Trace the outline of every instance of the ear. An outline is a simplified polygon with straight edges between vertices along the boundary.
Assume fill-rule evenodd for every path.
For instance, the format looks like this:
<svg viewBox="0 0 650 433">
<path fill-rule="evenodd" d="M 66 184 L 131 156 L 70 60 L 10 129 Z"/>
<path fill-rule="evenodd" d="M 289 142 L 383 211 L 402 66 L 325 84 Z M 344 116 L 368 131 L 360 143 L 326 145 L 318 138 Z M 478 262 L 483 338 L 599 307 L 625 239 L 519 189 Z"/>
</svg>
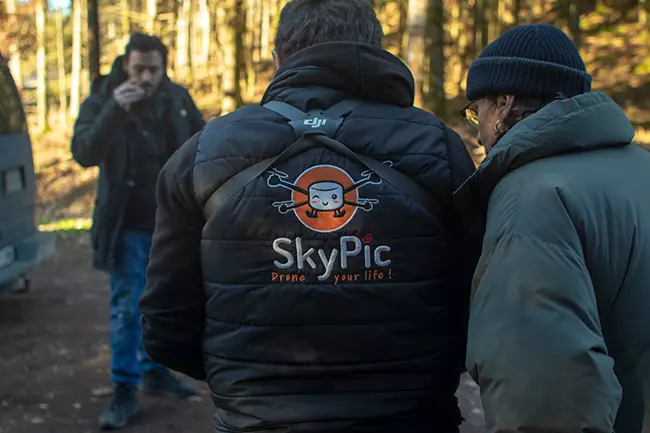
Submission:
<svg viewBox="0 0 650 433">
<path fill-rule="evenodd" d="M 512 113 L 515 101 L 515 95 L 499 95 L 496 101 L 497 111 L 501 119 L 505 119 Z"/>
<path fill-rule="evenodd" d="M 273 56 L 276 69 L 276 70 L 280 68 L 281 64 L 281 60 L 279 55 L 276 50 L 273 50 L 272 52 L 272 56 Z"/>
</svg>

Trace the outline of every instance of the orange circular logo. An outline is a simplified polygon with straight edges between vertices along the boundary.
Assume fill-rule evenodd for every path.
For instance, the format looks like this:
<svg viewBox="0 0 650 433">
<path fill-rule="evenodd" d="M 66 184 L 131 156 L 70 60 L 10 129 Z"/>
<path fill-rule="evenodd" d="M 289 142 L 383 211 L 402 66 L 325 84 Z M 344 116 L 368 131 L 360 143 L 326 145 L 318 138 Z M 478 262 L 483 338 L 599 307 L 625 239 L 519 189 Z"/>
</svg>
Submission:
<svg viewBox="0 0 650 433">
<path fill-rule="evenodd" d="M 358 207 L 354 205 L 358 199 L 358 192 L 354 185 L 354 181 L 349 174 L 337 167 L 329 165 L 319 165 L 310 168 L 301 174 L 295 181 L 296 189 L 292 191 L 292 201 L 297 204 L 306 202 L 304 206 L 297 207 L 293 209 L 296 216 L 306 227 L 318 232 L 333 232 L 343 227 L 354 217 Z"/>
<path fill-rule="evenodd" d="M 360 197 L 358 190 L 366 185 L 379 185 L 382 181 L 378 175 L 369 169 L 361 173 L 361 178 L 356 181 L 345 171 L 335 166 L 329 165 L 318 165 L 305 170 L 294 182 L 290 181 L 290 175 L 274 168 L 267 171 L 267 186 L 274 188 L 282 188 L 291 190 L 291 199 L 273 202 L 273 206 L 282 214 L 286 214 L 292 211 L 301 223 L 312 230 L 319 232 L 331 232 L 341 229 L 351 220 L 359 209 L 369 213 L 379 201 L 376 197 Z"/>
</svg>

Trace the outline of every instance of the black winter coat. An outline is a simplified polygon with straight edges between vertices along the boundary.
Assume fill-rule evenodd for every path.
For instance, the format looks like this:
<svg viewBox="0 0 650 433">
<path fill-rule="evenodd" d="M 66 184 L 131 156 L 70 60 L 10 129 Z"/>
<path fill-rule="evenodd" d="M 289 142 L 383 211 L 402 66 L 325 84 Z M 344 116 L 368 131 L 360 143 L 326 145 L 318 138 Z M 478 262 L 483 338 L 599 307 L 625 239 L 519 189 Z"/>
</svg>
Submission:
<svg viewBox="0 0 650 433">
<path fill-rule="evenodd" d="M 135 151 L 138 141 L 144 131 L 138 127 L 137 118 L 120 107 L 112 96 L 113 90 L 123 82 L 127 77 L 121 66 L 121 56 L 115 60 L 110 75 L 97 77 L 93 83 L 91 94 L 81 105 L 79 115 L 74 127 L 71 149 L 74 159 L 83 167 L 99 166 L 99 177 L 91 233 L 91 242 L 94 253 L 94 266 L 98 269 L 108 271 L 112 269 L 115 257 L 113 253 L 132 184 Z M 189 138 L 206 124 L 188 92 L 182 87 L 173 83 L 165 77 L 161 86 L 166 95 L 169 125 L 164 125 L 172 136 L 167 142 L 174 144 L 167 148 L 169 157 Z"/>
<path fill-rule="evenodd" d="M 283 100 L 302 110 L 325 109 L 346 98 L 355 97 L 365 101 L 347 116 L 336 137 L 357 153 L 393 162 L 393 166 L 441 199 L 442 212 L 435 216 L 384 180 L 354 188 L 353 183 L 370 176 L 366 167 L 327 148 L 314 148 L 281 163 L 234 195 L 220 210 L 204 219 L 203 207 L 210 194 L 232 176 L 259 161 L 277 155 L 296 140 L 286 120 L 259 105 L 251 105 L 211 122 L 197 141 L 186 144 L 167 164 L 159 180 L 157 219 L 145 293 L 141 301 L 145 348 L 155 361 L 209 382 L 216 408 L 216 432 L 456 432 L 460 421 L 455 393 L 464 364 L 469 285 L 480 247 L 462 228 L 452 202 L 452 192 L 475 168 L 459 136 L 433 115 L 412 107 L 414 88 L 412 76 L 404 64 L 388 52 L 370 45 L 340 42 L 315 45 L 286 60 L 261 101 Z M 289 212 L 284 206 L 297 205 Z"/>
</svg>

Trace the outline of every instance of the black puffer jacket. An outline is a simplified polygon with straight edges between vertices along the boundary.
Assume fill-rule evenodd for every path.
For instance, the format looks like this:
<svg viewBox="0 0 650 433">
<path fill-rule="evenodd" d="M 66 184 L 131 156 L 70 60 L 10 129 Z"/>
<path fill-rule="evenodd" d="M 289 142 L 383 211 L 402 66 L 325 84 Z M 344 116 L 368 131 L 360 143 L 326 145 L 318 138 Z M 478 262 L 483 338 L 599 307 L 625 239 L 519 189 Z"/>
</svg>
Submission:
<svg viewBox="0 0 650 433">
<path fill-rule="evenodd" d="M 259 105 L 251 105 L 209 123 L 197 143 L 185 145 L 164 169 L 159 183 L 157 224 L 148 272 L 148 285 L 140 304 L 144 317 L 144 344 L 154 360 L 209 382 L 216 407 L 216 430 L 223 432 L 394 432 L 456 431 L 460 420 L 455 394 L 464 360 L 469 285 L 480 245 L 465 238 L 452 204 L 452 192 L 475 168 L 460 138 L 429 113 L 413 108 L 413 79 L 405 64 L 387 52 L 367 44 L 329 43 L 308 48 L 287 60 L 268 89 L 263 101 L 284 100 L 303 110 L 328 107 L 345 98 L 358 97 L 366 101 L 348 116 L 336 137 L 357 153 L 394 162 L 394 167 L 442 199 L 443 213 L 434 216 L 385 181 L 356 188 L 350 185 L 369 176 L 366 167 L 331 150 L 316 147 L 282 163 L 244 188 L 205 221 L 202 208 L 212 192 L 235 174 L 261 160 L 278 154 L 296 139 L 286 120 Z M 287 213 L 281 204 L 302 203 L 311 200 Z M 369 202 L 365 210 L 353 205 Z"/>
</svg>

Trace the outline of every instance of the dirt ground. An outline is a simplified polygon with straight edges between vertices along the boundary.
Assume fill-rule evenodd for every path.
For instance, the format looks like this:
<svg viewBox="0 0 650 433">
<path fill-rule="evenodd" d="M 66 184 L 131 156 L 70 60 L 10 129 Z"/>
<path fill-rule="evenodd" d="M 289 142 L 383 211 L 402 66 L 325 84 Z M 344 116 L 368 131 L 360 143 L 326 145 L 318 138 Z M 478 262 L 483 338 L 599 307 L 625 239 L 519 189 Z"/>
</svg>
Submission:
<svg viewBox="0 0 650 433">
<path fill-rule="evenodd" d="M 110 398 L 110 384 L 108 378 L 110 366 L 110 354 L 108 344 L 108 282 L 105 275 L 91 269 L 90 252 L 87 235 L 82 232 L 63 232 L 58 236 L 57 255 L 37 268 L 31 275 L 31 292 L 24 294 L 15 294 L 0 298 L 0 433 L 88 433 L 97 431 L 97 418 Z M 141 411 L 123 431 L 134 433 L 195 433 L 212 431 L 212 406 L 205 384 L 199 384 L 201 396 L 187 401 L 148 397 L 141 400 Z M 459 396 L 466 421 L 462 433 L 482 433 L 482 412 L 476 387 L 471 379 L 463 378 Z"/>
</svg>

